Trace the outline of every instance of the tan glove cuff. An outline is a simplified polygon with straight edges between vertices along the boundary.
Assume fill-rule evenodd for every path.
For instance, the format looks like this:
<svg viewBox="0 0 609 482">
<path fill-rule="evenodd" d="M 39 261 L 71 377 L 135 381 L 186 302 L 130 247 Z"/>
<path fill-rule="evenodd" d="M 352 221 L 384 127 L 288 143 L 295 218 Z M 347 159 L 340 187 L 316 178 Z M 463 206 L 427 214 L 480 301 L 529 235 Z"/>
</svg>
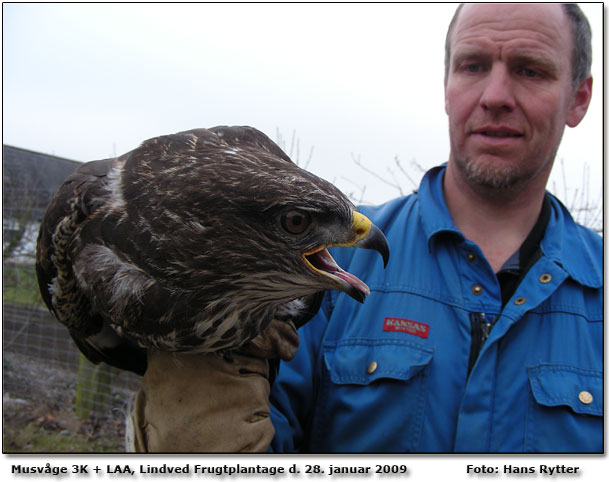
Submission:
<svg viewBox="0 0 609 482">
<path fill-rule="evenodd" d="M 274 430 L 270 419 L 269 402 L 268 362 L 264 359 L 235 354 L 230 362 L 215 354 L 188 355 L 159 352 L 150 352 L 148 358 L 148 368 L 136 398 L 130 421 L 132 431 L 132 449 L 138 452 L 180 452 L 184 453 L 201 452 L 265 452 L 274 437 Z"/>
</svg>

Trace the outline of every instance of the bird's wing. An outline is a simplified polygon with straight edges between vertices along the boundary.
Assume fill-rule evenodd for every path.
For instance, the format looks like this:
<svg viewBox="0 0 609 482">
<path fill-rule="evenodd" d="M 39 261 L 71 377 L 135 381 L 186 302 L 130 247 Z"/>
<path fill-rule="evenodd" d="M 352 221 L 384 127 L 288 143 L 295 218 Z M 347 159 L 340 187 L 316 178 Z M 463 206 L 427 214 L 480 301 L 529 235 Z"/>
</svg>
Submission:
<svg viewBox="0 0 609 482">
<path fill-rule="evenodd" d="M 59 321 L 67 327 L 73 339 L 81 351 L 94 363 L 103 362 L 141 374 L 145 371 L 146 361 L 145 352 L 119 337 L 105 322 L 102 316 L 94 310 L 89 300 L 79 287 L 73 272 L 70 259 L 74 241 L 72 234 L 95 213 L 105 195 L 105 181 L 116 159 L 106 159 L 87 163 L 81 166 L 66 179 L 49 205 L 41 223 L 36 254 L 36 268 L 41 295 L 46 305 Z"/>
<path fill-rule="evenodd" d="M 53 238 L 59 223 L 63 220 L 72 215 L 73 207 L 80 211 L 81 219 L 76 222 L 81 222 L 94 207 L 95 192 L 100 190 L 105 178 L 113 163 L 113 158 L 85 163 L 69 175 L 60 187 L 47 208 L 41 224 L 37 245 L 36 266 L 40 291 L 43 299 L 48 308 L 57 316 L 56 310 L 53 306 L 50 286 L 53 280 L 57 275 L 57 268 L 53 260 L 55 253 Z"/>
</svg>

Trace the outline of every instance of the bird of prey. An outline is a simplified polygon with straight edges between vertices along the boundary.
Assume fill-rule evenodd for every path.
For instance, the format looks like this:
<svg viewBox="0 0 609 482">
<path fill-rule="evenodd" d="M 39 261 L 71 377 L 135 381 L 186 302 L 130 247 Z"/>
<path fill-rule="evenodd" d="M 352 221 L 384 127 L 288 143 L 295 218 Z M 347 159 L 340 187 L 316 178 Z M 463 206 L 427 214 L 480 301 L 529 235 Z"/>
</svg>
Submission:
<svg viewBox="0 0 609 482">
<path fill-rule="evenodd" d="M 351 246 L 378 250 L 386 264 L 390 253 L 384 235 L 335 186 L 298 167 L 274 142 L 253 127 L 221 127 L 197 129 L 149 139 L 132 151 L 118 157 L 85 163 L 66 179 L 50 203 L 42 221 L 37 245 L 36 266 L 42 298 L 55 317 L 66 326 L 79 349 L 94 363 L 104 362 L 140 374 L 145 373 L 147 349 L 187 352 L 224 352 L 236 349 L 255 337 L 272 319 L 308 317 L 319 307 L 312 304 L 320 291 L 338 288 L 362 303 L 370 289 L 356 277 L 340 268 L 326 249 L 332 246 Z"/>
</svg>

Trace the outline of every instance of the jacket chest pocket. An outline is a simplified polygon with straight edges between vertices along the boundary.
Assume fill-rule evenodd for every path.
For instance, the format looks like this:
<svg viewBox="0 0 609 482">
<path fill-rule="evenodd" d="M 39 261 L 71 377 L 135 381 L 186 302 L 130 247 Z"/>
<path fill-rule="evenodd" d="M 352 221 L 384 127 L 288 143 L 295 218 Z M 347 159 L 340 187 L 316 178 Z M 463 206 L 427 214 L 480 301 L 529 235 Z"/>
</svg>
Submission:
<svg viewBox="0 0 609 482">
<path fill-rule="evenodd" d="M 525 443 L 525 450 L 531 452 L 569 452 L 586 453 L 603 451 L 603 375 L 601 371 L 584 369 L 565 365 L 542 364 L 528 369 L 528 374 L 532 397 L 528 408 Z"/>
<path fill-rule="evenodd" d="M 364 452 L 401 452 L 418 450 L 427 394 L 427 372 L 433 356 L 433 349 L 427 346 L 401 340 L 380 340 L 356 339 L 342 341 L 335 345 L 324 345 L 324 374 L 320 395 L 318 427 L 322 445 L 333 451 Z"/>
</svg>

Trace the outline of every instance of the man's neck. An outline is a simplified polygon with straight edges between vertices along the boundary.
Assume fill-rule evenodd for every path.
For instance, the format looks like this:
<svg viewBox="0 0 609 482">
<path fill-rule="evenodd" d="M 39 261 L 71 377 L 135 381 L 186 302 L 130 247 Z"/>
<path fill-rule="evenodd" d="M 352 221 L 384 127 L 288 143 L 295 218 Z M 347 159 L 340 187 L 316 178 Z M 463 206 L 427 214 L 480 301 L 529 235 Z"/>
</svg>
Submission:
<svg viewBox="0 0 609 482">
<path fill-rule="evenodd" d="M 465 237 L 479 246 L 490 264 L 494 272 L 498 272 L 513 253 L 518 250 L 534 226 L 540 214 L 545 191 L 545 184 L 540 188 L 530 184 L 516 194 L 494 190 L 486 192 L 482 189 L 473 189 L 460 177 L 449 161 L 444 180 L 444 192 L 447 206 L 455 224 Z"/>
</svg>

